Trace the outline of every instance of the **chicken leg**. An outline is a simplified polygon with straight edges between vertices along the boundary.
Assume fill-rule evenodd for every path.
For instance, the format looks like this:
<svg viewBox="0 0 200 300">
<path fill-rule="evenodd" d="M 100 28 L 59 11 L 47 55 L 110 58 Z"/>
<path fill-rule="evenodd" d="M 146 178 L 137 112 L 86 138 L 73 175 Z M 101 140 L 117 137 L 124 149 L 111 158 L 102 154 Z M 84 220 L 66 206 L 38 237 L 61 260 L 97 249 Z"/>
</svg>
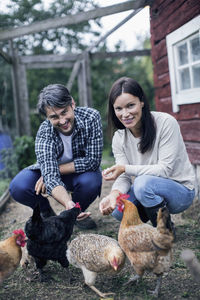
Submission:
<svg viewBox="0 0 200 300">
<path fill-rule="evenodd" d="M 149 291 L 149 293 L 155 297 L 158 297 L 160 293 L 161 289 L 162 279 L 162 275 L 157 275 L 157 280 L 156 287 L 154 291 Z"/>
<path fill-rule="evenodd" d="M 89 287 L 97 294 L 102 298 L 105 298 L 110 295 L 114 295 L 114 293 L 103 293 L 100 291 L 94 286 L 97 274 L 96 272 L 91 271 L 87 269 L 83 266 L 82 265 L 82 269 L 85 281 L 85 284 Z"/>
<path fill-rule="evenodd" d="M 88 287 L 89 287 L 97 294 L 102 298 L 106 298 L 108 296 L 114 295 L 116 294 L 111 292 L 109 293 L 103 293 L 94 286 L 92 285 L 88 285 L 87 283 Z"/>
<path fill-rule="evenodd" d="M 128 281 L 122 285 L 125 286 L 126 286 L 130 284 L 131 283 L 138 282 L 138 281 L 141 277 L 141 276 L 137 274 L 135 275 L 130 277 Z"/>
</svg>

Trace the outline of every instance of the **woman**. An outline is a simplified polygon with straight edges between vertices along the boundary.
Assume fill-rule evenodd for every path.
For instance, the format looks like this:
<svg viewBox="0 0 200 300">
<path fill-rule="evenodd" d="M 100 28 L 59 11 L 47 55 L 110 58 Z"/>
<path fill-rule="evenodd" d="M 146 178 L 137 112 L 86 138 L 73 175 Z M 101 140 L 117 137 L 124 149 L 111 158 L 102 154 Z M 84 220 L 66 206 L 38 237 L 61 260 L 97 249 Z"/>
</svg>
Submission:
<svg viewBox="0 0 200 300">
<path fill-rule="evenodd" d="M 113 136 L 112 144 L 112 148 L 115 159 L 115 165 L 103 171 L 102 175 L 105 180 L 115 180 L 109 195 L 102 199 L 100 203 L 100 210 L 104 215 L 112 213 L 112 215 L 120 221 L 123 215 L 115 208 L 116 204 L 116 199 L 120 193 L 129 193 L 130 197 L 129 200 L 135 203 L 138 208 L 141 219 L 145 222 L 149 220 L 156 226 L 157 212 L 160 207 L 167 206 L 171 214 L 177 214 L 187 209 L 192 203 L 195 196 L 195 175 L 191 164 L 188 157 L 178 123 L 175 118 L 166 113 L 160 112 L 150 112 L 149 105 L 142 89 L 136 81 L 130 78 L 122 77 L 115 82 L 112 87 L 109 96 L 109 104 L 108 113 L 109 125 L 113 125 L 118 129 Z"/>
</svg>

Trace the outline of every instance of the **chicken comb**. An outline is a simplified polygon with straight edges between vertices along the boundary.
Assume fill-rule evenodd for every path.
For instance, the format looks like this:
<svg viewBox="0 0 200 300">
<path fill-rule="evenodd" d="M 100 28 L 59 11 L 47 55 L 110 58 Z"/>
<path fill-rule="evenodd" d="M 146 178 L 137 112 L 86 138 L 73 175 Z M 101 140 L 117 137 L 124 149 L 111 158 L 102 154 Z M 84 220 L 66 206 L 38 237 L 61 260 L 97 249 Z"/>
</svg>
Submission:
<svg viewBox="0 0 200 300">
<path fill-rule="evenodd" d="M 118 206 L 118 208 L 117 208 L 119 212 L 123 212 L 124 206 L 123 200 L 127 200 L 130 196 L 131 195 L 125 194 L 120 193 L 116 200 L 116 202 Z"/>
<path fill-rule="evenodd" d="M 81 211 L 81 207 L 79 203 L 79 202 L 76 202 L 75 207 L 80 209 Z"/>
<path fill-rule="evenodd" d="M 16 235 L 20 234 L 22 236 L 25 238 L 26 237 L 24 231 L 22 229 L 19 229 L 15 230 L 12 232 Z"/>
</svg>

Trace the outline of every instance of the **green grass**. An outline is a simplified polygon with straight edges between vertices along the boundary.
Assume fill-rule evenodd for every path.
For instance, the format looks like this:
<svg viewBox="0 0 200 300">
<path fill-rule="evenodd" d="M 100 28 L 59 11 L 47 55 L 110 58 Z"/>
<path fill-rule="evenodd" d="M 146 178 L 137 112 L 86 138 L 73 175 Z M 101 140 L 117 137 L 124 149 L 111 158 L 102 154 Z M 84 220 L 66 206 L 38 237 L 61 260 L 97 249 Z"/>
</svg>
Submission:
<svg viewBox="0 0 200 300">
<path fill-rule="evenodd" d="M 8 179 L 4 180 L 0 180 L 0 197 L 1 197 L 8 187 L 9 185 L 10 180 Z"/>
<path fill-rule="evenodd" d="M 102 160 L 101 166 L 102 170 L 111 166 L 116 163 L 115 162 L 115 161 L 110 149 L 106 149 L 103 151 Z"/>
</svg>

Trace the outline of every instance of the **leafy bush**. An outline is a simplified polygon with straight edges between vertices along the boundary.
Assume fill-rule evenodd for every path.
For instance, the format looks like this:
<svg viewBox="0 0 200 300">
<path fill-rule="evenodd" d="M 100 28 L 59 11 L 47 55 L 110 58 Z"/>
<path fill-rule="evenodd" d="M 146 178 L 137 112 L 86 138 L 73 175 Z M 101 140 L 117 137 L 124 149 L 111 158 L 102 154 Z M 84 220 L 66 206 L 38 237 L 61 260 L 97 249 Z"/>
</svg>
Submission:
<svg viewBox="0 0 200 300">
<path fill-rule="evenodd" d="M 29 136 L 23 136 L 15 138 L 13 145 L 14 147 L 14 151 L 17 159 L 17 163 L 19 170 L 21 170 L 26 167 L 34 163 L 36 159 L 35 156 L 35 145 L 33 137 Z"/>
<path fill-rule="evenodd" d="M 28 166 L 34 163 L 36 159 L 35 156 L 35 148 L 34 141 L 33 137 L 27 136 L 22 136 L 20 137 L 16 137 L 13 143 L 13 148 L 5 149 L 1 151 L 1 155 L 2 161 L 5 167 L 4 169 L 0 171 L 0 179 L 10 179 L 14 177 L 19 171 Z"/>
<path fill-rule="evenodd" d="M 9 185 L 9 180 L 8 179 L 6 180 L 0 180 L 0 198 L 1 196 L 5 191 L 8 187 Z"/>
</svg>

